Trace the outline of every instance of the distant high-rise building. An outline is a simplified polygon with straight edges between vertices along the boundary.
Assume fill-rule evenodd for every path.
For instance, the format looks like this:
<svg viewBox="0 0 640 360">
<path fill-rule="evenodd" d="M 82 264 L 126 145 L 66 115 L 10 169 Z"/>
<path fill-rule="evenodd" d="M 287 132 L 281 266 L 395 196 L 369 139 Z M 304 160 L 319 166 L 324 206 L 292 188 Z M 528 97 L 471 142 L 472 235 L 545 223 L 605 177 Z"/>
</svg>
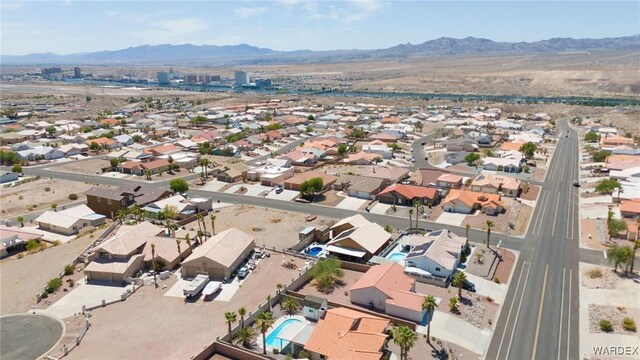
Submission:
<svg viewBox="0 0 640 360">
<path fill-rule="evenodd" d="M 272 87 L 272 83 L 270 79 L 256 79 L 255 82 L 256 87 L 261 88 L 268 88 Z"/>
<path fill-rule="evenodd" d="M 249 74 L 243 71 L 235 71 L 235 85 L 238 86 L 249 84 Z"/>
<path fill-rule="evenodd" d="M 78 67 L 74 67 L 74 78 L 78 79 L 82 78 L 81 69 Z"/>
<path fill-rule="evenodd" d="M 185 82 L 188 83 L 195 83 L 199 82 L 199 76 L 197 75 L 186 75 L 185 78 Z"/>
<path fill-rule="evenodd" d="M 62 72 L 62 69 L 59 67 L 51 67 L 49 68 L 45 68 L 42 70 L 42 74 L 44 75 L 48 75 Z"/>
<path fill-rule="evenodd" d="M 165 72 L 157 72 L 157 79 L 159 84 L 161 85 L 165 85 L 170 83 L 169 78 L 169 73 Z"/>
<path fill-rule="evenodd" d="M 210 78 L 209 82 L 212 82 L 217 81 L 217 82 L 221 81 L 221 76 L 219 75 L 211 75 Z"/>
</svg>

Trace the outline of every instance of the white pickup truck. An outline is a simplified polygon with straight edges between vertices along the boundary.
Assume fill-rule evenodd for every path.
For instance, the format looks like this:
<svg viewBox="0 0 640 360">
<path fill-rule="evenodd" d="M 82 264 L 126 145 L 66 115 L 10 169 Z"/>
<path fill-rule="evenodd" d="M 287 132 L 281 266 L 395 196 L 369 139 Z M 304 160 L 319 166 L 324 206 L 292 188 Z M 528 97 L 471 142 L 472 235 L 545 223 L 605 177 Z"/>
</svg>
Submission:
<svg viewBox="0 0 640 360">
<path fill-rule="evenodd" d="M 199 274 L 192 280 L 187 284 L 183 290 L 183 293 L 186 299 L 197 296 L 209 282 L 209 276 L 206 274 Z"/>
</svg>

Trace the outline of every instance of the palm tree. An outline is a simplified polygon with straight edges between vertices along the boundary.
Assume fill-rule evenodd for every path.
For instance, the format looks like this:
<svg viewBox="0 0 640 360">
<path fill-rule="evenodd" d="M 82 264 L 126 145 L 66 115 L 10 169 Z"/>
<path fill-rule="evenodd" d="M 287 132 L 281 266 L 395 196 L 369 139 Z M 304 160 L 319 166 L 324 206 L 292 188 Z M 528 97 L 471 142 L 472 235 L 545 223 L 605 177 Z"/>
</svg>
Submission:
<svg viewBox="0 0 640 360">
<path fill-rule="evenodd" d="M 471 227 L 471 225 L 467 223 L 465 226 L 466 234 L 467 241 L 468 241 L 469 233 L 469 231 Z"/>
<path fill-rule="evenodd" d="M 269 306 L 269 310 L 271 313 L 272 309 L 272 302 L 271 304 L 272 297 L 270 293 L 268 296 L 267 294 L 266 300 Z"/>
<path fill-rule="evenodd" d="M 182 255 L 181 254 L 181 245 L 180 245 L 182 240 L 177 238 L 176 241 L 176 243 L 178 251 L 178 256 Z"/>
<path fill-rule="evenodd" d="M 215 235 L 215 224 L 216 216 L 214 215 L 210 215 L 211 224 L 212 228 L 212 235 Z"/>
<path fill-rule="evenodd" d="M 256 325 L 260 331 L 262 335 L 263 341 L 263 354 L 266 355 L 266 333 L 271 326 L 273 325 L 274 321 L 273 317 L 271 312 L 261 312 L 256 319 Z"/>
<path fill-rule="evenodd" d="M 431 295 L 429 295 L 424 298 L 422 305 L 422 310 L 426 310 L 428 322 L 427 333 L 427 342 L 430 343 L 430 327 L 431 321 L 433 317 L 434 312 L 437 307 L 436 299 Z"/>
<path fill-rule="evenodd" d="M 424 209 L 424 205 L 422 201 L 423 200 L 418 199 L 414 201 L 414 205 L 416 209 L 415 211 L 416 217 L 416 228 L 418 228 L 419 215 Z"/>
<path fill-rule="evenodd" d="M 487 239 L 486 244 L 487 248 L 489 248 L 490 240 L 491 229 L 495 226 L 494 222 L 490 220 L 487 220 L 485 224 L 487 229 Z"/>
<path fill-rule="evenodd" d="M 202 173 L 203 173 L 205 178 L 209 177 L 208 176 L 208 168 L 209 160 L 206 158 L 202 158 L 200 161 L 200 165 L 202 168 Z"/>
<path fill-rule="evenodd" d="M 24 227 L 24 217 L 20 216 L 15 219 L 20 223 L 21 227 Z"/>
<path fill-rule="evenodd" d="M 401 352 L 400 359 L 408 359 L 407 352 L 415 345 L 417 338 L 417 334 L 407 326 L 404 325 L 395 327 L 392 331 L 394 343 L 400 346 Z"/>
<path fill-rule="evenodd" d="M 281 292 L 284 287 L 284 285 L 280 283 L 278 283 L 277 285 L 276 283 L 276 288 L 279 294 Z"/>
<path fill-rule="evenodd" d="M 285 297 L 281 302 L 281 307 L 287 315 L 295 315 L 300 308 L 300 304 L 294 299 L 289 297 Z"/>
<path fill-rule="evenodd" d="M 197 237 L 199 244 L 202 244 L 203 242 L 204 233 L 200 230 L 198 230 L 197 233 L 196 237 Z"/>
<path fill-rule="evenodd" d="M 245 348 L 249 348 L 250 346 L 250 342 L 253 337 L 255 334 L 255 330 L 251 327 L 246 327 L 248 328 L 243 328 L 236 333 L 235 336 L 235 340 Z"/>
<path fill-rule="evenodd" d="M 197 214 L 199 215 L 199 221 L 203 222 L 202 223 L 203 228 L 205 236 L 206 234 L 207 236 L 207 233 L 206 224 L 204 219 L 202 215 L 201 214 Z"/>
<path fill-rule="evenodd" d="M 241 328 L 244 329 L 244 317 L 246 314 L 246 308 L 242 307 L 238 310 L 238 315 L 239 313 L 240 317 Z"/>
<path fill-rule="evenodd" d="M 236 313 L 234 312 L 225 312 L 225 318 L 228 325 L 229 342 L 233 341 L 232 340 L 232 334 L 231 329 L 232 323 L 235 323 L 237 319 Z"/>
<path fill-rule="evenodd" d="M 618 188 L 618 206 L 620 206 L 620 197 L 623 192 L 624 194 L 624 192 L 623 188 Z"/>
<path fill-rule="evenodd" d="M 145 173 L 146 178 L 147 180 L 151 180 L 151 176 L 152 174 L 150 170 L 146 170 Z"/>
<path fill-rule="evenodd" d="M 412 227 L 412 219 L 413 213 L 414 211 L 412 207 L 410 210 L 409 208 L 409 226 L 410 224 L 409 229 L 413 228 Z"/>
<path fill-rule="evenodd" d="M 197 214 L 196 215 L 196 219 L 198 223 L 199 230 L 201 231 L 202 229 L 201 223 L 202 217 L 203 216 L 199 213 Z"/>
<path fill-rule="evenodd" d="M 191 248 L 190 234 L 189 236 L 188 232 L 186 235 L 185 233 L 185 242 L 186 242 L 188 247 Z"/>
<path fill-rule="evenodd" d="M 465 273 L 458 271 L 453 275 L 452 282 L 453 285 L 458 288 L 458 296 L 461 300 L 462 298 L 461 291 L 463 286 L 465 285 L 467 281 Z"/>
<path fill-rule="evenodd" d="M 155 287 L 158 287 L 155 269 L 156 265 L 155 254 L 155 244 L 151 244 L 152 260 L 152 267 L 154 278 L 154 283 Z"/>
<path fill-rule="evenodd" d="M 57 205 L 58 207 L 57 203 L 53 202 L 55 203 L 51 203 L 50 207 L 56 212 L 57 212 Z"/>
<path fill-rule="evenodd" d="M 116 212 L 116 218 L 122 223 L 124 218 L 127 216 L 127 211 L 125 209 L 121 209 Z"/>
</svg>

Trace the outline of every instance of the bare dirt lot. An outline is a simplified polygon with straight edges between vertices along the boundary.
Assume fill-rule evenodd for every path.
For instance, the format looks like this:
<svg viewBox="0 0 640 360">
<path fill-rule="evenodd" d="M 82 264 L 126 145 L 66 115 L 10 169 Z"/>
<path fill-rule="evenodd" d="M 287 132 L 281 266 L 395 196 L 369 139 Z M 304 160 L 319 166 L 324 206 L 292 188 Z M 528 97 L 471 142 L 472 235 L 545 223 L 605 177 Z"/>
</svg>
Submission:
<svg viewBox="0 0 640 360">
<path fill-rule="evenodd" d="M 40 179 L 13 187 L 0 190 L 0 200 L 2 204 L 2 212 L 1 216 L 3 219 L 30 212 L 28 208 L 30 207 L 34 210 L 40 210 L 49 209 L 51 204 L 55 203 L 60 206 L 73 201 L 67 197 L 72 193 L 77 194 L 80 201 L 83 198 L 86 191 L 95 185 L 92 184 L 54 179 Z M 45 191 L 48 187 L 49 191 Z"/>
<path fill-rule="evenodd" d="M 95 239 L 88 235 L 64 244 L 52 247 L 38 253 L 27 255 L 20 259 L 15 256 L 0 261 L 0 314 L 3 315 L 28 311 L 36 300 L 36 293 L 42 289 L 50 279 L 54 277 L 60 272 Z"/>
<path fill-rule="evenodd" d="M 62 165 L 55 167 L 55 170 L 60 171 L 77 173 L 84 174 L 88 174 L 92 175 L 97 173 L 101 173 L 101 169 L 107 167 L 111 166 L 109 160 L 95 158 L 94 159 L 79 161 L 73 161 L 67 162 Z"/>
<path fill-rule="evenodd" d="M 250 206 L 239 205 L 223 208 L 218 212 L 214 214 L 216 217 L 215 224 L 217 233 L 232 227 L 239 229 L 255 236 L 257 246 L 263 246 L 281 248 L 288 248 L 298 243 L 298 232 L 309 226 L 316 226 L 329 225 L 334 222 L 320 217 L 314 220 L 309 222 L 304 219 L 309 215 L 288 212 L 265 208 L 258 208 Z M 197 229 L 197 223 L 187 224 L 187 229 L 194 227 Z M 207 226 L 210 227 L 210 221 L 207 217 Z"/>
</svg>

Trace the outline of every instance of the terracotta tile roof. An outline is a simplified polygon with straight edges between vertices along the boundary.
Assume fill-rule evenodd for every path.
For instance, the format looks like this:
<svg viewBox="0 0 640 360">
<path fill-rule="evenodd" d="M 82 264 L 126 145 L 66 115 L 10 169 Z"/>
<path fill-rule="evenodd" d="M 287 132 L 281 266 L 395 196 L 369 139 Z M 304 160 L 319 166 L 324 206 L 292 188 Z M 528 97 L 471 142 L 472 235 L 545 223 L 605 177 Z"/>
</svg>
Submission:
<svg viewBox="0 0 640 360">
<path fill-rule="evenodd" d="M 457 200 L 461 201 L 470 207 L 472 207 L 476 204 L 483 206 L 489 202 L 493 202 L 495 204 L 499 204 L 500 206 L 504 206 L 504 202 L 500 201 L 500 196 L 497 194 L 490 194 L 465 190 L 451 189 L 449 193 L 442 203 L 445 204 Z"/>
<path fill-rule="evenodd" d="M 423 198 L 434 199 L 438 193 L 436 189 L 419 186 L 411 185 L 399 184 L 395 184 L 388 187 L 379 194 L 380 195 L 386 194 L 390 193 L 395 192 L 401 195 L 406 199 Z"/>
<path fill-rule="evenodd" d="M 500 150 L 505 151 L 519 151 L 522 145 L 522 143 L 516 142 L 505 142 L 501 144 Z"/>
<path fill-rule="evenodd" d="M 414 286 L 415 280 L 409 276 L 404 274 L 404 267 L 396 262 L 373 266 L 350 288 L 350 291 L 355 291 L 373 287 L 384 293 L 387 297 L 387 303 L 400 307 L 417 311 L 421 311 L 424 295 L 413 292 L 412 290 Z"/>
<path fill-rule="evenodd" d="M 520 181 L 514 178 L 506 176 L 502 176 L 487 174 L 480 174 L 471 184 L 471 186 L 479 186 L 483 187 L 488 185 L 497 189 L 501 188 L 512 190 L 517 190 L 520 186 Z"/>
<path fill-rule="evenodd" d="M 172 144 L 167 144 L 169 145 L 164 145 L 151 148 L 144 149 L 144 153 L 153 154 L 165 154 L 175 152 L 180 150 L 179 148 Z"/>
<path fill-rule="evenodd" d="M 626 200 L 628 201 L 622 201 L 620 205 L 620 211 L 623 212 L 631 213 L 640 214 L 640 198 L 635 198 L 637 199 Z"/>
<path fill-rule="evenodd" d="M 361 312 L 344 308 L 328 309 L 324 317 L 317 324 L 305 347 L 305 350 L 324 355 L 329 360 L 378 360 L 383 356 L 382 349 L 386 336 L 384 330 L 389 324 L 388 320 Z"/>
<path fill-rule="evenodd" d="M 104 137 L 100 137 L 100 138 L 93 139 L 91 140 L 87 140 L 86 143 L 87 144 L 89 145 L 94 142 L 100 145 L 105 146 L 109 146 L 115 144 L 116 142 L 115 140 Z"/>
<path fill-rule="evenodd" d="M 348 157 L 348 161 L 351 162 L 357 161 L 363 159 L 368 160 L 366 161 L 372 162 L 374 159 L 382 157 L 378 154 L 371 153 L 367 153 L 365 152 L 361 151 L 355 154 L 350 154 Z"/>
<path fill-rule="evenodd" d="M 437 178 L 437 181 L 439 181 L 451 183 L 457 183 L 461 181 L 462 181 L 463 177 L 458 175 L 452 174 L 450 174 L 446 173 L 448 174 L 443 174 Z"/>
</svg>

